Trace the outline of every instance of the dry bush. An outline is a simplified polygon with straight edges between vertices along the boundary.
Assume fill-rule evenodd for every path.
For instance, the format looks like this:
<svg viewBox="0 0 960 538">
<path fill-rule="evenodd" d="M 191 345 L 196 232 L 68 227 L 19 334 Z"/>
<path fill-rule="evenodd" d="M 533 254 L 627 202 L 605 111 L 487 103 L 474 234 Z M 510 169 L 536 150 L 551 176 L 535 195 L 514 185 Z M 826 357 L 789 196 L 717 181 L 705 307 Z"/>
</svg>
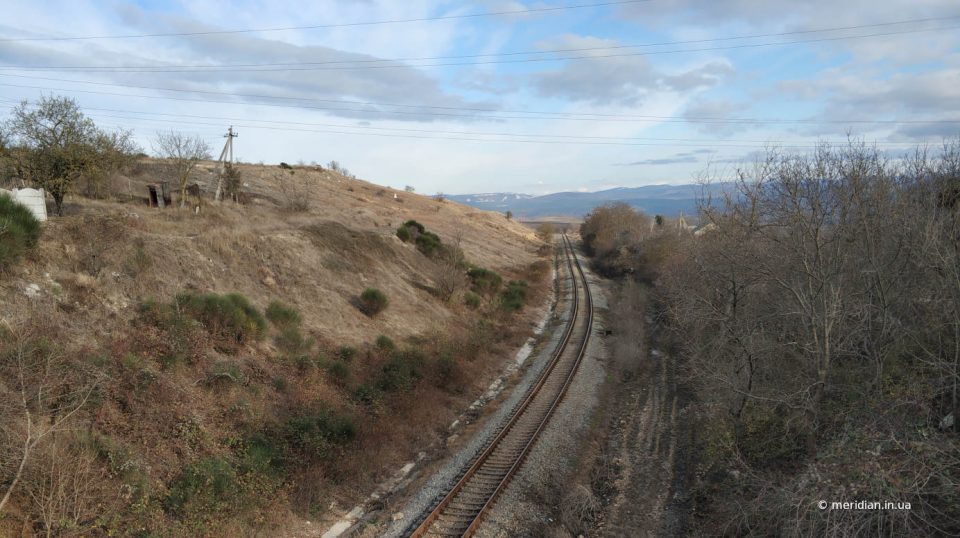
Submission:
<svg viewBox="0 0 960 538">
<path fill-rule="evenodd" d="M 0 482 L 3 495 L 0 499 L 0 515 L 13 497 L 30 466 L 57 435 L 73 426 L 97 387 L 98 377 L 94 371 L 67 356 L 64 351 L 48 340 L 49 328 L 40 322 L 25 322 L 18 325 L 7 324 L 0 326 L 0 455 Z"/>
<path fill-rule="evenodd" d="M 280 195 L 281 207 L 284 210 L 290 212 L 306 212 L 310 210 L 315 189 L 311 183 L 310 179 L 302 175 L 298 176 L 292 173 L 275 173 L 274 178 L 277 184 L 277 189 Z"/>
<path fill-rule="evenodd" d="M 562 496 L 560 504 L 560 518 L 563 525 L 575 535 L 583 534 L 590 530 L 600 510 L 600 505 L 589 488 L 577 483 L 572 489 Z"/>
<path fill-rule="evenodd" d="M 30 499 L 28 511 L 35 527 L 48 536 L 86 536 L 94 530 L 97 523 L 96 519 L 113 500 L 106 489 L 105 479 L 94 455 L 68 432 L 60 432 L 53 435 L 48 443 L 39 449 L 31 465 L 24 475 L 23 486 L 25 497 Z"/>
</svg>

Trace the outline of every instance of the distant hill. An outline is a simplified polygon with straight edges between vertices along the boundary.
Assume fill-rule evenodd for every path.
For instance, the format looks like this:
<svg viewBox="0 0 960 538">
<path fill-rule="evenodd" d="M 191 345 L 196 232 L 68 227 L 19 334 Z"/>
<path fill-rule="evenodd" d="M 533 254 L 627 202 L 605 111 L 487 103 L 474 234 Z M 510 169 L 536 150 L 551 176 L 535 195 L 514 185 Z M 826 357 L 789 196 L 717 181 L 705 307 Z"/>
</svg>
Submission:
<svg viewBox="0 0 960 538">
<path fill-rule="evenodd" d="M 597 206 L 610 202 L 624 202 L 635 208 L 651 215 L 656 214 L 672 217 L 680 214 L 693 215 L 697 210 L 696 200 L 705 192 L 703 186 L 694 184 L 682 185 L 656 185 L 627 188 L 617 188 L 593 192 L 563 192 L 538 196 L 514 193 L 494 193 L 455 195 L 447 196 L 450 200 L 482 209 L 497 211 L 511 211 L 516 217 L 531 218 L 551 216 L 581 217 Z M 729 187 L 730 183 L 717 183 L 706 187 L 708 193 L 717 194 Z"/>
</svg>

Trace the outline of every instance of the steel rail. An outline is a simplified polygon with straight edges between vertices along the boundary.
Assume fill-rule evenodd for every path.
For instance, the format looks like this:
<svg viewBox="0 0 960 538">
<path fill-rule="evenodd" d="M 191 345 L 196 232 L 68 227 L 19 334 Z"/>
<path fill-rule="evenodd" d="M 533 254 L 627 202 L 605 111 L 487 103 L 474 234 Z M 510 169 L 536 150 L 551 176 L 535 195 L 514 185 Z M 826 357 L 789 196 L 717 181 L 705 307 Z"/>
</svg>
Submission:
<svg viewBox="0 0 960 538">
<path fill-rule="evenodd" d="M 565 395 L 576 373 L 586 350 L 593 323 L 593 309 L 591 293 L 580 263 L 568 238 L 563 234 L 563 246 L 568 269 L 573 283 L 571 315 L 562 337 L 547 366 L 535 385 L 528 391 L 521 403 L 517 406 L 508 422 L 475 460 L 464 474 L 430 513 L 410 535 L 417 538 L 431 534 L 454 536 L 472 536 L 499 496 L 519 469 Z M 537 409 L 531 407 L 561 362 L 575 328 L 581 319 L 579 286 L 583 286 L 586 316 L 582 338 L 561 385 L 549 402 L 549 406 L 530 432 L 515 427 L 528 410 L 532 409 L 535 414 Z M 520 443 L 510 461 L 496 461 L 492 457 L 497 450 L 508 444 L 504 442 L 514 435 L 521 437 L 510 442 Z M 473 480 L 479 481 L 487 491 L 478 497 L 475 493 L 464 499 L 465 487 Z M 466 524 L 465 530 L 435 528 L 443 515 L 458 521 L 460 527 Z M 458 500 L 469 508 L 451 506 Z M 461 513 L 450 514 L 454 509 Z M 503 450 L 510 452 L 509 445 Z M 537 401 L 538 406 L 546 403 Z"/>
</svg>

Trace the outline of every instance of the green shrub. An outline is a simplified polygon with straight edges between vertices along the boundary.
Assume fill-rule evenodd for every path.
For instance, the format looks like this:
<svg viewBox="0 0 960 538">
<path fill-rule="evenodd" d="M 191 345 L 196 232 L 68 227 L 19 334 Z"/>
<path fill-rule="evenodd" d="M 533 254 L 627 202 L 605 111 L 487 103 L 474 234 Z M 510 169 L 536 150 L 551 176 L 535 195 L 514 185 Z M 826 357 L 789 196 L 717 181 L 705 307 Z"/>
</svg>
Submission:
<svg viewBox="0 0 960 538">
<path fill-rule="evenodd" d="M 481 303 L 481 299 L 480 296 L 472 292 L 466 292 L 464 296 L 464 302 L 466 306 L 472 309 L 475 309 L 479 307 Z"/>
<path fill-rule="evenodd" d="M 150 355 L 158 359 L 162 368 L 166 369 L 182 363 L 190 363 L 199 354 L 201 339 L 197 336 L 202 332 L 202 328 L 198 322 L 170 304 L 161 303 L 149 298 L 138 306 L 138 323 L 159 328 L 165 335 L 156 343 L 160 345 L 149 347 Z"/>
<path fill-rule="evenodd" d="M 426 230 L 423 225 L 416 221 L 411 219 L 407 221 L 403 224 L 403 227 L 411 229 L 415 229 L 419 233 L 424 233 Z"/>
<path fill-rule="evenodd" d="M 326 366 L 326 372 L 332 379 L 339 383 L 343 383 L 349 378 L 350 372 L 349 366 L 344 361 L 330 361 Z"/>
<path fill-rule="evenodd" d="M 365 405 L 374 406 L 378 404 L 382 398 L 383 394 L 381 390 L 377 388 L 375 384 L 364 383 L 358 386 L 354 391 L 353 396 L 356 401 Z"/>
<path fill-rule="evenodd" d="M 426 231 L 416 236 L 415 243 L 418 250 L 427 257 L 433 257 L 439 253 L 442 249 L 442 243 L 438 235 L 431 232 Z"/>
<path fill-rule="evenodd" d="M 41 224 L 33 215 L 28 208 L 4 194 L 0 194 L 0 270 L 7 268 L 38 243 L 41 231 Z"/>
<path fill-rule="evenodd" d="M 240 467 L 241 471 L 273 475 L 278 475 L 283 468 L 283 456 L 282 451 L 275 439 L 268 435 L 262 434 L 256 434 L 244 442 Z"/>
<path fill-rule="evenodd" d="M 412 240 L 412 235 L 410 229 L 405 226 L 401 226 L 396 230 L 396 234 L 399 239 L 404 242 L 408 242 Z"/>
<path fill-rule="evenodd" d="M 375 345 L 378 349 L 386 351 L 393 351 L 396 347 L 394 342 L 388 337 L 384 335 L 381 335 L 376 338 Z"/>
<path fill-rule="evenodd" d="M 336 356 L 340 359 L 344 361 L 349 362 L 358 354 L 358 350 L 356 348 L 349 346 L 341 346 L 337 351 Z"/>
<path fill-rule="evenodd" d="M 222 513 L 235 495 L 238 485 L 236 471 L 226 459 L 215 456 L 210 456 L 188 466 L 171 485 L 166 500 L 166 506 L 169 511 L 182 517 L 191 517 Z"/>
<path fill-rule="evenodd" d="M 285 429 L 286 438 L 290 445 L 299 455 L 311 458 L 322 459 L 329 455 L 330 450 L 335 447 L 345 445 L 354 439 L 356 435 L 356 427 L 352 418 L 348 416 L 331 409 L 321 409 L 314 413 L 293 418 L 287 421 Z"/>
<path fill-rule="evenodd" d="M 507 310 L 517 311 L 523 308 L 526 298 L 528 285 L 526 281 L 521 280 L 519 281 L 510 281 L 505 290 L 501 293 L 500 302 L 501 307 Z"/>
<path fill-rule="evenodd" d="M 296 309 L 285 305 L 277 301 L 272 301 L 268 306 L 265 312 L 266 318 L 277 327 L 284 328 L 294 326 L 299 326 L 301 322 L 301 315 Z"/>
<path fill-rule="evenodd" d="M 261 338 L 266 328 L 266 321 L 244 296 L 235 293 L 223 295 L 212 293 L 181 293 L 176 298 L 176 309 L 185 313 L 200 323 L 211 335 L 228 343 L 239 345 Z"/>
<path fill-rule="evenodd" d="M 497 292 L 500 288 L 502 283 L 502 277 L 494 271 L 483 268 L 475 267 L 468 270 L 467 275 L 471 282 L 471 287 L 472 291 L 480 295 L 491 295 Z"/>
<path fill-rule="evenodd" d="M 423 355 L 416 351 L 408 350 L 395 353 L 387 363 L 383 365 L 376 381 L 376 388 L 385 393 L 407 390 L 413 386 L 414 382 L 422 377 L 421 369 L 425 361 Z"/>
<path fill-rule="evenodd" d="M 360 308 L 367 316 L 372 317 L 384 310 L 388 305 L 389 301 L 384 293 L 378 289 L 374 288 L 367 288 L 360 294 Z"/>
<path fill-rule="evenodd" d="M 291 355 L 297 354 L 309 350 L 313 344 L 313 340 L 309 338 L 305 338 L 296 327 L 287 327 L 280 332 L 274 339 L 275 343 L 280 350 L 286 354 Z"/>
</svg>

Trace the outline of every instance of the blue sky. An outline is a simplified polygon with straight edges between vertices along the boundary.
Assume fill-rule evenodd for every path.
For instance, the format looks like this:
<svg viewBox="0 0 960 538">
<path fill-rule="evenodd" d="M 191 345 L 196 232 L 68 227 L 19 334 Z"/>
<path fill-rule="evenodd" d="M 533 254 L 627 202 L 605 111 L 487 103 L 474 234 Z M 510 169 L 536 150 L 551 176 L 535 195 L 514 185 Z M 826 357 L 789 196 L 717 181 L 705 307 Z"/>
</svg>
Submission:
<svg viewBox="0 0 960 538">
<path fill-rule="evenodd" d="M 228 125 L 237 125 L 236 155 L 247 162 L 339 162 L 364 179 L 396 187 L 411 184 L 421 192 L 463 193 L 503 191 L 538 193 L 691 181 L 708 169 L 721 177 L 764 146 L 777 145 L 803 151 L 819 140 L 843 141 L 849 132 L 894 154 L 918 143 L 935 145 L 960 131 L 960 6 L 950 0 L 825 1 L 737 0 L 649 0 L 567 9 L 553 9 L 604 2 L 585 0 L 496 0 L 476 2 L 354 0 L 318 2 L 6 2 L 0 41 L 0 116 L 17 101 L 51 93 L 74 96 L 89 115 L 106 128 L 130 128 L 147 151 L 157 131 L 173 129 L 201 136 L 217 148 Z M 320 28 L 127 38 L 118 35 L 173 34 L 324 25 Z M 362 23 L 433 18 L 418 22 Z"/>
</svg>

